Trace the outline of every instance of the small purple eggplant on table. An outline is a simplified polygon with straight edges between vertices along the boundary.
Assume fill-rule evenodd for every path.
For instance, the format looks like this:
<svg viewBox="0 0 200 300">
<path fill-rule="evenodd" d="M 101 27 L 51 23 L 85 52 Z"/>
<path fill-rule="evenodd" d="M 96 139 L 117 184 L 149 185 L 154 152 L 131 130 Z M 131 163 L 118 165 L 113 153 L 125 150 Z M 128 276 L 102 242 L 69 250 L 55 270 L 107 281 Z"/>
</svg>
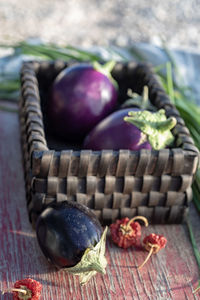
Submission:
<svg viewBox="0 0 200 300">
<path fill-rule="evenodd" d="M 107 227 L 103 230 L 99 221 L 93 212 L 89 208 L 74 201 L 63 201 L 63 202 L 51 204 L 42 212 L 37 221 L 36 228 L 37 239 L 42 252 L 49 261 L 58 268 L 66 271 L 75 275 L 79 275 L 81 285 L 85 284 L 93 276 L 98 272 L 102 274 L 106 273 L 105 268 L 106 270 L 107 261 L 105 257 L 105 248 Z"/>
</svg>

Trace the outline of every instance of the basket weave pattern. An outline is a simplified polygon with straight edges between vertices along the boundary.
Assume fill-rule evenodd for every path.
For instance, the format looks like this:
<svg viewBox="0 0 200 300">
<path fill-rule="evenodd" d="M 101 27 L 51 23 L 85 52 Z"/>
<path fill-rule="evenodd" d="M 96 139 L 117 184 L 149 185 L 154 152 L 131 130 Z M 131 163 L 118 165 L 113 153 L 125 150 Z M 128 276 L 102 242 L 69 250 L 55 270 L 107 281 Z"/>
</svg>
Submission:
<svg viewBox="0 0 200 300">
<path fill-rule="evenodd" d="M 71 150 L 69 144 L 66 149 L 59 150 L 49 149 L 44 128 L 44 117 L 41 107 L 42 103 L 41 96 L 45 94 L 56 76 L 67 64 L 63 62 L 29 62 L 24 64 L 21 73 L 21 86 L 20 117 L 22 148 L 23 152 L 28 208 L 31 222 L 35 222 L 36 218 L 48 204 L 55 201 L 73 200 L 86 205 L 91 208 L 104 224 L 108 224 L 118 218 L 140 215 L 146 216 L 151 223 L 179 223 L 183 221 L 188 209 L 188 204 L 192 197 L 191 185 L 198 162 L 198 150 L 194 145 L 193 141 L 178 112 L 170 101 L 150 67 L 146 64 L 124 63 L 117 63 L 112 74 L 119 84 L 120 97 L 125 99 L 124 94 L 128 87 L 136 92 L 141 93 L 145 84 L 149 89 L 149 97 L 151 101 L 158 109 L 164 108 L 167 116 L 174 116 L 177 120 L 177 124 L 173 130 L 175 138 L 175 148 L 157 151 L 145 149 L 138 151 L 121 150 L 117 151 L 107 150 L 98 151 L 84 150 Z"/>
</svg>

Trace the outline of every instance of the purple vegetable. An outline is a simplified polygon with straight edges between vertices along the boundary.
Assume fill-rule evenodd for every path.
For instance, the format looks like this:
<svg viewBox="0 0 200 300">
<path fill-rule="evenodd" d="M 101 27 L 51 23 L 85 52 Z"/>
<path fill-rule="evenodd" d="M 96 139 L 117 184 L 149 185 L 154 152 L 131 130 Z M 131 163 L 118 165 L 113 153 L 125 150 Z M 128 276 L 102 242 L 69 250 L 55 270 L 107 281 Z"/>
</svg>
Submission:
<svg viewBox="0 0 200 300">
<path fill-rule="evenodd" d="M 124 109 L 114 112 L 103 120 L 88 134 L 83 143 L 83 149 L 99 150 L 108 149 L 116 150 L 123 149 L 135 150 L 146 149 L 154 149 L 158 150 L 165 147 L 173 142 L 174 138 L 170 130 L 170 129 L 174 127 L 176 123 L 176 119 L 172 117 L 167 119 L 165 115 L 165 111 L 162 109 L 155 113 L 148 111 L 135 108 L 127 108 L 129 109 Z"/>
<path fill-rule="evenodd" d="M 141 133 L 139 129 L 131 124 L 124 121 L 124 117 L 127 116 L 128 112 L 133 110 L 137 111 L 139 109 L 125 109 L 114 112 L 98 124 L 89 134 L 84 141 L 83 148 L 86 149 L 98 150 L 107 149 L 114 149 L 112 150 L 125 149 L 138 150 L 142 148 L 151 149 L 151 146 L 148 141 L 140 142 L 141 137 Z"/>
<path fill-rule="evenodd" d="M 111 71 L 114 66 L 114 62 L 110 62 L 102 66 L 96 62 L 93 65 L 81 63 L 67 68 L 60 73 L 55 80 L 51 89 L 48 107 L 48 116 L 53 132 L 67 140 L 78 140 L 82 138 L 101 120 L 113 111 L 117 102 L 117 88 L 114 80 L 110 74 Z"/>
<path fill-rule="evenodd" d="M 74 201 L 65 201 L 63 202 L 53 204 L 46 208 L 38 218 L 36 228 L 37 237 L 40 247 L 46 258 L 59 268 L 61 268 L 71 273 L 81 275 L 80 279 L 82 284 L 86 282 L 92 276 L 99 272 L 103 274 L 105 273 L 105 268 L 107 263 L 104 255 L 105 249 L 106 228 L 104 232 L 96 216 L 89 208 Z"/>
</svg>

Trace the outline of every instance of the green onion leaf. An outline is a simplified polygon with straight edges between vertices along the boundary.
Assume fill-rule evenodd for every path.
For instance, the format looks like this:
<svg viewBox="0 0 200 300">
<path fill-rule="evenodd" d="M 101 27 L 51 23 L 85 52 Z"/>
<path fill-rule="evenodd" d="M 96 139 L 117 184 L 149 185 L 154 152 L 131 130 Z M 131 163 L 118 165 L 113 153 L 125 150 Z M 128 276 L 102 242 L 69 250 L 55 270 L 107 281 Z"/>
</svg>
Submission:
<svg viewBox="0 0 200 300">
<path fill-rule="evenodd" d="M 197 245 L 193 232 L 192 227 L 188 218 L 186 222 L 187 225 L 190 237 L 190 238 L 192 245 L 195 256 L 199 269 L 200 269 L 200 251 L 198 249 Z M 196 293 L 200 288 L 200 279 L 197 287 L 193 292 L 194 293 Z"/>
</svg>

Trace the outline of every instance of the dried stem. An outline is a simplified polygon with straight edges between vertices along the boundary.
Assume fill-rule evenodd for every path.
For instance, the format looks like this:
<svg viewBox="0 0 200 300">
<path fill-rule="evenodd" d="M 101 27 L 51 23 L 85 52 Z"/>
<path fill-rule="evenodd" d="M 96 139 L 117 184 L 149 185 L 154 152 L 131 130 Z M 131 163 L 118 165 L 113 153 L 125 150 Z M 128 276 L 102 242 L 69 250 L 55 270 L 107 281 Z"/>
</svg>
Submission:
<svg viewBox="0 0 200 300">
<path fill-rule="evenodd" d="M 9 292 L 17 292 L 21 293 L 25 295 L 27 294 L 27 291 L 25 289 L 15 288 L 11 288 L 13 289 L 9 289 L 2 292 L 2 295 Z"/>
<path fill-rule="evenodd" d="M 122 224 L 120 225 L 120 229 L 123 234 L 123 235 L 128 234 L 133 230 L 131 226 L 132 223 L 136 220 L 142 220 L 144 223 L 146 228 L 148 225 L 148 221 L 145 217 L 141 216 L 135 216 L 135 217 L 130 219 L 127 224 Z"/>
<path fill-rule="evenodd" d="M 157 245 L 156 244 L 154 245 L 151 244 L 151 247 L 149 252 L 146 258 L 142 264 L 138 267 L 138 270 L 142 268 L 147 262 L 148 261 L 152 254 L 158 252 L 158 251 L 160 247 Z"/>
<path fill-rule="evenodd" d="M 148 221 L 147 218 L 146 218 L 142 216 L 136 216 L 132 218 L 131 218 L 127 224 L 127 227 L 129 227 L 133 221 L 134 222 L 136 220 L 142 220 L 144 223 L 146 228 L 149 224 L 148 225 Z"/>
</svg>

